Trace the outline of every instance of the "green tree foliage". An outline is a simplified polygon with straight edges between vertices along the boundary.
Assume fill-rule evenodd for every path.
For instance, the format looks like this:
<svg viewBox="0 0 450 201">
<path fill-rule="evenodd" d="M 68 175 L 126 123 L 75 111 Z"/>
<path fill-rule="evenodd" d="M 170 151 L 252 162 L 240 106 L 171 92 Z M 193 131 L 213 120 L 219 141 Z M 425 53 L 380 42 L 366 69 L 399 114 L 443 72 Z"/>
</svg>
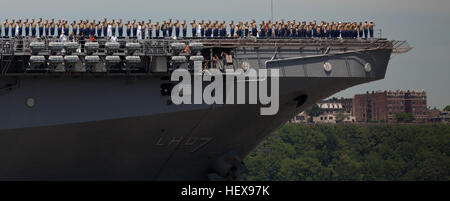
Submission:
<svg viewBox="0 0 450 201">
<path fill-rule="evenodd" d="M 412 113 L 400 112 L 395 115 L 395 116 L 398 122 L 410 123 L 411 122 L 414 120 L 414 117 Z"/>
<path fill-rule="evenodd" d="M 444 109 L 444 111 L 450 111 L 450 105 L 447 105 Z"/>
<path fill-rule="evenodd" d="M 313 122 L 313 117 L 317 117 L 321 115 L 322 113 L 323 115 L 323 112 L 321 108 L 316 104 L 315 104 L 309 108 L 305 110 L 305 112 L 310 118 L 310 122 Z"/>
<path fill-rule="evenodd" d="M 450 180 L 450 125 L 391 125 L 387 124 L 377 125 L 310 125 L 286 124 L 256 148 L 245 160 L 249 170 L 249 174 L 244 176 L 244 180 L 257 180 L 308 181 L 312 180 L 319 181 L 337 180 L 342 181 L 353 180 L 357 181 L 364 180 Z"/>
</svg>

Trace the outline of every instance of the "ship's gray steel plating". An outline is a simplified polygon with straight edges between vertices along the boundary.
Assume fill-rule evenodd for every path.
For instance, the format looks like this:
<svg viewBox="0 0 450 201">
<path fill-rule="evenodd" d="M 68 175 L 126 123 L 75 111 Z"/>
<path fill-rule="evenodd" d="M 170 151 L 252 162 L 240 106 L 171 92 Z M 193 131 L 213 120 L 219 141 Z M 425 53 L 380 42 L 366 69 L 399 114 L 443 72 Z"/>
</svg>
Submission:
<svg viewBox="0 0 450 201">
<path fill-rule="evenodd" d="M 192 46 L 192 55 L 174 55 L 172 40 L 119 40 L 120 48 L 116 44 L 105 47 L 106 41 L 98 41 L 97 45 L 88 45 L 89 52 L 76 52 L 69 57 L 58 52 L 64 45 L 44 40 L 45 48 L 31 41 L 24 41 L 25 49 L 29 46 L 30 50 L 22 52 L 20 57 L 5 49 L 2 52 L 0 88 L 0 149 L 0 180 L 205 180 L 220 177 L 219 179 L 234 179 L 247 169 L 241 160 L 269 134 L 296 114 L 318 101 L 346 88 L 384 78 L 391 54 L 394 50 L 391 42 L 386 40 L 373 41 L 271 40 L 220 40 L 176 40 L 184 44 L 198 44 Z M 206 58 L 196 54 L 204 49 L 231 49 L 233 56 L 231 68 L 280 69 L 280 110 L 275 116 L 259 116 L 261 105 L 172 105 L 167 90 L 171 82 L 164 78 L 169 72 L 167 65 L 183 60 L 189 68 L 201 69 L 201 64 Z M 43 64 L 56 67 L 68 62 L 75 65 L 105 66 L 109 68 L 101 74 L 65 72 L 61 73 L 43 72 L 28 73 L 14 72 L 15 68 L 26 67 L 31 62 L 41 65 L 42 57 L 31 57 L 31 49 L 48 61 Z M 132 65 L 148 69 L 141 72 L 110 72 L 110 67 Z M 2 41 L 12 44 L 16 41 Z M 136 65 L 140 60 L 143 65 Z"/>
</svg>

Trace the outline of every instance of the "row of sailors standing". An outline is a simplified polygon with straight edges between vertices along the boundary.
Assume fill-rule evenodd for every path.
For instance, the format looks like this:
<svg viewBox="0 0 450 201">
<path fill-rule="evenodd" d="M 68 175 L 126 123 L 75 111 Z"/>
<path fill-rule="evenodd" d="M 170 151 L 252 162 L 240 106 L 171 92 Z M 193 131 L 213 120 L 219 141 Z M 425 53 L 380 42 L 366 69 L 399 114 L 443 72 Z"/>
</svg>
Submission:
<svg viewBox="0 0 450 201">
<path fill-rule="evenodd" d="M 33 18 L 30 22 L 28 19 L 23 20 L 13 20 L 9 21 L 7 19 L 2 23 L 0 23 L 0 37 L 4 29 L 4 36 L 29 36 L 33 37 L 42 36 L 59 36 L 62 34 L 69 37 L 70 31 L 75 35 L 94 36 L 100 37 L 103 36 L 116 36 L 121 37 L 125 36 L 132 37 L 132 36 L 145 38 L 146 29 L 148 37 L 153 37 L 153 27 L 155 30 L 155 36 L 159 37 L 161 32 L 163 37 L 172 36 L 173 28 L 175 28 L 175 34 L 178 38 L 182 31 L 183 36 L 187 38 L 187 25 L 186 20 L 180 23 L 179 19 L 172 23 L 172 20 L 164 21 L 161 24 L 157 21 L 154 25 L 150 19 L 146 24 L 144 21 L 138 22 L 135 20 L 124 23 L 120 19 L 116 22 L 115 20 L 109 21 L 105 18 L 102 22 L 94 20 L 91 21 L 87 20 L 81 20 L 78 22 L 74 21 L 71 23 L 65 20 L 60 20 L 56 21 L 53 19 L 43 21 L 41 17 L 37 22 Z M 124 26 L 126 29 L 126 33 L 124 33 Z"/>
<path fill-rule="evenodd" d="M 228 24 L 224 21 L 201 21 L 197 22 L 193 19 L 190 23 L 192 29 L 191 36 L 204 38 L 244 37 L 252 36 L 262 38 L 293 38 L 297 37 L 308 38 L 314 37 L 327 38 L 363 38 L 374 37 L 374 22 L 346 23 L 337 23 L 333 22 L 329 23 L 322 21 L 319 25 L 315 21 L 307 23 L 306 22 L 286 21 L 283 20 L 272 23 L 271 21 L 258 23 L 254 20 L 247 22 L 239 22 L 235 24 L 233 20 Z M 182 23 L 178 20 L 173 21 L 170 19 L 166 21 L 153 23 L 151 20 L 138 22 L 135 20 L 124 23 L 120 20 L 116 20 L 108 21 L 106 18 L 100 22 L 85 20 L 74 21 L 71 23 L 65 20 L 39 20 L 11 21 L 5 20 L 0 26 L 0 36 L 4 25 L 4 35 L 9 36 L 10 32 L 12 37 L 19 36 L 58 36 L 63 35 L 68 36 L 71 30 L 73 35 L 95 36 L 99 37 L 103 36 L 134 37 L 145 39 L 147 33 L 148 38 L 159 37 L 180 37 L 180 35 L 187 38 L 187 33 L 188 25 L 185 19 Z M 123 32 L 125 27 L 126 33 Z"/>
<path fill-rule="evenodd" d="M 353 22 L 337 23 L 333 22 L 329 23 L 322 21 L 320 25 L 315 21 L 307 23 L 306 21 L 300 22 L 296 22 L 295 20 L 286 22 L 283 20 L 273 23 L 270 21 L 266 22 L 262 21 L 259 25 L 254 19 L 250 22 L 239 22 L 235 24 L 233 20 L 229 23 L 229 30 L 225 21 L 219 22 L 217 20 L 213 22 L 209 21 L 207 22 L 203 21 L 197 22 L 194 19 L 191 23 L 193 37 L 211 37 L 215 38 L 220 37 L 245 37 L 252 36 L 262 38 L 296 38 L 300 37 L 305 38 L 317 37 L 324 38 L 369 38 L 367 37 L 374 38 L 374 23 L 365 21 L 359 23 Z"/>
<path fill-rule="evenodd" d="M 103 32 L 105 37 L 109 32 L 109 35 L 115 35 L 116 31 L 116 27 L 118 27 L 118 32 L 121 36 L 123 32 L 123 24 L 121 19 L 116 24 L 115 20 L 108 22 L 105 17 L 103 22 L 92 20 L 93 21 L 85 20 L 80 20 L 77 24 L 76 20 L 69 24 L 68 20 L 60 20 L 56 21 L 53 19 L 43 21 L 41 17 L 40 19 L 36 21 L 33 18 L 30 22 L 27 18 L 24 21 L 20 20 L 15 21 L 15 20 L 8 21 L 8 18 L 2 23 L 0 25 L 0 35 L 2 35 L 2 24 L 4 27 L 4 36 L 30 36 L 34 37 L 41 36 L 59 36 L 62 34 L 69 37 L 70 31 L 76 35 L 81 35 L 90 36 L 92 35 L 101 36 Z"/>
</svg>

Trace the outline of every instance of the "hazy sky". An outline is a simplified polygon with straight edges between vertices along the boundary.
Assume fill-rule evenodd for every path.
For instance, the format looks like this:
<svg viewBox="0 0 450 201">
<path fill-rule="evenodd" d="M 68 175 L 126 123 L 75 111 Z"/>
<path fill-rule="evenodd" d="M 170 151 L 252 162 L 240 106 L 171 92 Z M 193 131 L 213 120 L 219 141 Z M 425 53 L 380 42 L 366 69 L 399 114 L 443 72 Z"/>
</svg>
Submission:
<svg viewBox="0 0 450 201">
<path fill-rule="evenodd" d="M 441 108 L 450 103 L 450 0 L 319 0 L 274 0 L 275 19 L 281 19 L 343 21 L 358 21 L 371 20 L 375 22 L 377 28 L 382 28 L 383 37 L 395 40 L 407 40 L 414 49 L 407 54 L 395 56 L 391 59 L 385 79 L 367 84 L 354 87 L 334 96 L 352 97 L 356 93 L 366 93 L 364 91 L 397 89 L 426 90 L 428 94 L 428 106 Z M 64 1 L 50 0 L 22 1 L 0 0 L 2 6 L 0 8 L 1 18 L 41 18 L 88 19 L 117 18 L 146 20 L 150 18 L 154 20 L 160 20 L 170 18 L 192 20 L 190 19 L 248 20 L 252 19 L 261 20 L 270 18 L 270 0 L 117 0 L 82 0 Z"/>
</svg>

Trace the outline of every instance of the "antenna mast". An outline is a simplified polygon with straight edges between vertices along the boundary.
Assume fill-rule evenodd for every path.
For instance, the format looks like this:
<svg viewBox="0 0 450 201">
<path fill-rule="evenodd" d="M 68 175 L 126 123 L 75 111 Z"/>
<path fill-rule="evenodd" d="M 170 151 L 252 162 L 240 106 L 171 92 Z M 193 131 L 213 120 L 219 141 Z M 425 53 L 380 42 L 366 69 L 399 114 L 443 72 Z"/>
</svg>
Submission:
<svg viewBox="0 0 450 201">
<path fill-rule="evenodd" d="M 273 18 L 273 0 L 270 0 L 271 14 L 271 21 L 275 20 Z"/>
</svg>

